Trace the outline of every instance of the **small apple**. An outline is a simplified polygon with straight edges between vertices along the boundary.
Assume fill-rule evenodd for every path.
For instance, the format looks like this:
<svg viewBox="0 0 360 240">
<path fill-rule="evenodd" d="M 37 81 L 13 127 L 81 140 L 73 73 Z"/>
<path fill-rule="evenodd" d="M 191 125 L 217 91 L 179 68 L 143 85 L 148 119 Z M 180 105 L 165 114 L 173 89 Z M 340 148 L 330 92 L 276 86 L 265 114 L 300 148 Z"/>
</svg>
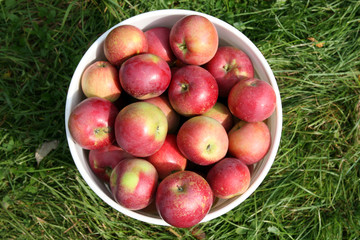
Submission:
<svg viewBox="0 0 360 240">
<path fill-rule="evenodd" d="M 154 198 L 158 182 L 158 175 L 154 166 L 150 163 L 143 159 L 133 158 L 131 159 L 125 159 L 118 163 L 119 164 L 114 168 L 110 177 L 110 185 L 111 191 L 116 201 L 122 206 L 128 209 L 133 210 L 139 210 L 144 208 L 150 205 Z"/>
<path fill-rule="evenodd" d="M 238 159 L 234 158 L 225 158 L 215 164 L 209 171 L 207 175 L 206 179 L 211 187 L 213 192 L 214 196 L 223 199 L 228 199 L 242 194 L 249 188 L 251 178 L 249 169 L 245 163 Z"/>
<path fill-rule="evenodd" d="M 217 31 L 215 27 L 212 22 L 205 17 L 197 15 L 190 15 L 182 18 L 175 23 L 172 27 L 170 33 L 170 45 L 172 49 L 175 56 L 183 62 L 187 64 L 198 65 L 202 65 L 210 61 L 215 54 L 218 48 L 219 39 Z"/>
<path fill-rule="evenodd" d="M 177 70 L 173 76 L 168 89 L 168 94 L 169 100 L 171 104 L 175 111 L 182 115 L 187 116 L 191 116 L 201 114 L 207 111 L 213 107 L 217 101 L 218 97 L 218 87 L 216 81 L 212 75 L 206 70 L 200 66 L 192 65 L 187 65 Z"/>
<path fill-rule="evenodd" d="M 121 89 L 118 76 L 118 71 L 113 65 L 106 61 L 97 61 L 87 67 L 84 71 L 81 78 L 81 86 L 82 90 L 86 97 L 99 97 L 104 98 L 112 102 L 116 101 L 119 97 L 121 93 Z"/>
<path fill-rule="evenodd" d="M 118 67 L 128 58 L 134 55 L 142 53 L 147 52 L 148 48 L 148 43 L 143 31 L 136 27 L 131 25 L 123 25 L 113 28 L 106 37 L 104 43 L 104 52 L 105 56 L 110 63 Z"/>
<path fill-rule="evenodd" d="M 249 123 L 247 122 L 241 121 L 234 126 L 228 133 L 229 141 L 229 154 L 243 161 L 246 165 L 251 165 L 261 160 L 267 153 L 270 147 L 271 142 L 271 138 L 269 129 L 267 125 L 263 122 L 253 122 Z"/>
<path fill-rule="evenodd" d="M 164 179 L 164 178 L 172 173 L 177 171 L 181 171 L 185 170 L 186 166 L 187 160 L 178 148 L 176 141 L 176 135 L 172 134 L 167 134 L 165 141 L 161 148 L 154 154 L 148 157 L 147 160 L 154 165 L 157 170 L 160 179 Z"/>
<path fill-rule="evenodd" d="M 89 150 L 89 163 L 90 167 L 96 176 L 105 182 L 108 183 L 110 179 L 111 172 L 120 161 L 129 158 L 133 158 L 133 156 L 126 152 L 124 150 L 117 146 L 114 145 L 110 145 L 100 149 Z"/>
<path fill-rule="evenodd" d="M 233 86 L 229 94 L 228 99 L 228 106 L 232 114 L 242 120 L 249 122 L 258 122 L 263 121 L 271 116 L 275 109 L 276 105 L 276 96 L 274 90 L 268 82 L 254 78 L 250 78 L 252 79 L 241 80 Z"/>
<path fill-rule="evenodd" d="M 189 119 L 185 122 L 183 124 L 180 128 L 177 135 L 177 143 L 180 150 L 184 155 L 187 159 L 199 165 L 209 165 L 214 163 L 222 159 L 226 154 L 228 150 L 228 146 L 229 142 L 227 133 L 223 126 L 216 120 L 212 118 L 204 116 L 197 116 Z"/>
<path fill-rule="evenodd" d="M 227 97 L 232 87 L 240 80 L 254 77 L 254 69 L 251 61 L 247 54 L 235 47 L 231 46 L 223 46 L 219 47 L 214 57 L 206 64 L 205 68 L 213 75 L 216 80 L 218 84 L 219 90 L 219 96 L 223 97 Z"/>
<path fill-rule="evenodd" d="M 147 157 L 158 151 L 164 143 L 167 133 L 168 126 L 166 117 L 160 108 L 150 103 L 140 101 L 128 105 L 121 110 L 117 116 L 115 122 L 115 135 L 117 144 L 123 149 L 132 155 L 138 157 Z"/>
<path fill-rule="evenodd" d="M 96 97 L 90 97 L 82 101 L 71 111 L 68 122 L 69 131 L 74 141 L 78 144 L 83 148 L 88 150 L 95 149 L 99 149 L 112 144 L 115 140 L 114 133 L 114 124 L 116 117 L 118 113 L 118 110 L 114 104 L 108 100 L 102 98 Z"/>
<path fill-rule="evenodd" d="M 148 53 L 144 53 L 132 57 L 127 60 L 122 64 L 120 69 L 119 74 L 120 83 L 123 89 L 129 94 L 135 98 L 140 99 L 146 99 L 159 96 L 167 89 L 170 83 L 171 77 L 171 71 L 169 66 L 165 60 L 160 57 L 153 54 Z"/>
<path fill-rule="evenodd" d="M 170 63 L 175 60 L 175 57 L 170 46 L 169 38 L 170 32 L 171 29 L 166 27 L 156 27 L 148 30 L 144 32 L 148 42 L 148 53 L 151 53 L 156 55 L 162 58 L 167 62 Z"/>
<path fill-rule="evenodd" d="M 156 97 L 144 100 L 146 102 L 151 103 L 157 106 L 162 110 L 166 117 L 168 122 L 168 132 L 171 133 L 175 133 L 179 125 L 180 121 L 180 117 L 178 113 L 173 109 L 169 101 L 167 96 L 163 94 L 163 95 Z"/>
<path fill-rule="evenodd" d="M 219 102 L 217 102 L 211 109 L 201 115 L 213 118 L 218 121 L 222 124 L 226 131 L 229 131 L 233 126 L 233 121 L 234 123 L 233 117 L 227 106 Z"/>
<path fill-rule="evenodd" d="M 175 227 L 182 228 L 189 228 L 199 223 L 209 211 L 213 203 L 213 194 L 209 185 L 205 179 L 196 173 L 189 171 L 181 171 L 172 174 L 163 179 L 158 186 L 155 201 L 158 212 L 165 222 Z"/>
</svg>

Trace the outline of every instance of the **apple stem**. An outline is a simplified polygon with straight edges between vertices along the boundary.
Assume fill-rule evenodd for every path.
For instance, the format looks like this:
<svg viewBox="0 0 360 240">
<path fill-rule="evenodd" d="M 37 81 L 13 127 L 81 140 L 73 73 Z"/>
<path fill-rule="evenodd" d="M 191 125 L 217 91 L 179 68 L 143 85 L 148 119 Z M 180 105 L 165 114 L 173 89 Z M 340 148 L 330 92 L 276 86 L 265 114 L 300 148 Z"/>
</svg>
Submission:
<svg viewBox="0 0 360 240">
<path fill-rule="evenodd" d="M 178 185 L 177 184 L 178 191 L 183 192 L 184 190 L 182 186 Z"/>
<path fill-rule="evenodd" d="M 102 132 L 106 134 L 111 132 L 110 127 L 103 127 L 105 128 L 96 129 L 94 130 L 95 134 L 100 134 L 98 133 Z"/>
<path fill-rule="evenodd" d="M 207 150 L 209 152 L 211 149 L 211 145 L 209 143 L 206 148 L 206 152 Z"/>
<path fill-rule="evenodd" d="M 180 85 L 183 93 L 184 92 L 185 92 L 189 90 L 189 85 L 186 83 L 181 83 L 181 85 Z"/>
<path fill-rule="evenodd" d="M 225 64 L 223 67 L 223 69 L 226 71 L 224 72 L 228 72 L 230 68 L 229 64 Z"/>
<path fill-rule="evenodd" d="M 112 172 L 112 168 L 110 167 L 106 167 L 105 169 L 106 175 L 110 176 Z"/>
<path fill-rule="evenodd" d="M 185 42 L 181 42 L 183 43 L 178 44 L 179 49 L 183 52 L 185 52 L 187 49 L 186 43 Z"/>
<path fill-rule="evenodd" d="M 250 84 L 250 86 L 255 87 L 257 86 L 257 82 L 256 81 L 252 81 Z"/>
<path fill-rule="evenodd" d="M 160 131 L 160 127 L 158 125 L 156 128 L 156 133 L 159 134 L 161 133 L 158 131 Z"/>
</svg>

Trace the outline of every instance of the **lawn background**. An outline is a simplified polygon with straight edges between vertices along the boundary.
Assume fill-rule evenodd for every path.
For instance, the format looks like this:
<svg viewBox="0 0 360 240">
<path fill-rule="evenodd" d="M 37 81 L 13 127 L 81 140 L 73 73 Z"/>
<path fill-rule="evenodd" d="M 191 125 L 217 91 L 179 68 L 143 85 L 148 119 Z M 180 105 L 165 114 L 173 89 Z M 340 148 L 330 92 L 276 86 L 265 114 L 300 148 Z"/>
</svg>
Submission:
<svg viewBox="0 0 360 240">
<path fill-rule="evenodd" d="M 113 0 L 101 1 L 90 0 L 84 1 L 30 1 L 0 0 L 0 170 L 0 239 L 348 239 L 359 239 L 360 233 L 360 61 L 360 1 L 293 1 L 287 0 L 269 1 L 196 1 L 117 1 Z M 76 66 L 88 47 L 105 31 L 122 20 L 144 12 L 168 8 L 190 9 L 209 14 L 228 22 L 249 37 L 264 55 L 273 70 L 279 85 L 282 100 L 284 120 L 281 144 L 273 166 L 259 189 L 243 203 L 227 214 L 209 222 L 198 225 L 191 229 L 181 229 L 150 225 L 124 216 L 101 201 L 86 184 L 78 172 L 69 152 L 65 135 L 64 112 L 67 89 Z M 60 144 L 38 164 L 35 158 L 36 149 L 42 144 L 56 140 Z"/>
</svg>

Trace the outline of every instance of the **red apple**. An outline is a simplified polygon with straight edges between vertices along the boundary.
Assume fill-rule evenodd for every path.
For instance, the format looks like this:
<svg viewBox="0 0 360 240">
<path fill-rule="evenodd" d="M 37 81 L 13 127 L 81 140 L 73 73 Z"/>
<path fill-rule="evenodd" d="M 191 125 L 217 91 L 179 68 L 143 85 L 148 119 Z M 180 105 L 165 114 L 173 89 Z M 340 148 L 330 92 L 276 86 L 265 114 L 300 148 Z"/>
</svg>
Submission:
<svg viewBox="0 0 360 240">
<path fill-rule="evenodd" d="M 129 94 L 135 98 L 140 99 L 146 99 L 159 96 L 168 88 L 171 78 L 171 71 L 169 66 L 166 61 L 159 57 L 153 54 L 147 53 L 134 56 L 125 61 L 121 66 L 119 73 L 119 77 L 122 88 Z"/>
<path fill-rule="evenodd" d="M 175 57 L 170 46 L 169 38 L 170 32 L 170 28 L 164 27 L 155 27 L 144 32 L 148 42 L 148 53 L 151 53 L 156 55 L 162 58 L 167 62 L 169 63 L 175 60 Z"/>
<path fill-rule="evenodd" d="M 143 159 L 134 158 L 130 159 L 126 159 L 119 162 L 112 172 L 110 179 L 110 185 L 111 191 L 116 201 L 122 206 L 128 209 L 133 210 L 139 210 L 144 208 L 148 206 L 154 199 L 157 186 L 158 175 L 154 166 L 150 163 Z"/>
<path fill-rule="evenodd" d="M 168 134 L 163 145 L 162 146 L 159 151 L 152 155 L 147 158 L 148 161 L 153 164 L 157 170 L 160 179 L 164 179 L 167 176 L 174 172 L 179 171 L 185 170 L 187 160 L 178 148 L 176 141 L 176 135 Z"/>
<path fill-rule="evenodd" d="M 99 97 L 104 98 L 112 102 L 116 101 L 120 97 L 121 91 L 119 80 L 119 74 L 117 69 L 110 63 L 106 61 L 97 61 L 92 64 L 86 68 L 81 77 L 81 88 L 86 97 Z"/>
<path fill-rule="evenodd" d="M 208 71 L 201 67 L 193 65 L 187 65 L 177 70 L 173 76 L 168 89 L 168 94 L 169 100 L 171 104 L 175 111 L 182 115 L 186 116 L 190 116 L 204 113 L 213 107 L 217 101 L 218 95 L 218 87 L 215 79 Z"/>
<path fill-rule="evenodd" d="M 95 149 L 99 149 L 112 144 L 115 140 L 114 133 L 114 125 L 115 119 L 118 113 L 118 110 L 114 104 L 108 100 L 102 98 L 96 97 L 90 97 L 92 98 L 87 98 L 78 104 L 72 111 L 69 117 L 68 123 L 69 131 L 74 141 L 78 144 L 83 148 L 88 150 Z"/>
<path fill-rule="evenodd" d="M 184 155 L 187 159 L 199 165 L 209 165 L 214 163 L 225 157 L 228 150 L 228 136 L 226 131 L 222 125 L 216 120 L 212 118 L 203 116 L 197 116 L 189 119 L 181 126 L 178 132 L 177 137 L 177 143 L 180 150 Z"/>
<path fill-rule="evenodd" d="M 140 101 L 128 105 L 121 110 L 117 116 L 115 122 L 115 134 L 116 140 L 119 146 L 132 155 L 138 157 L 147 157 L 158 151 L 164 143 L 167 133 L 168 126 L 166 117 L 160 108 L 152 104 L 146 102 Z"/>
<path fill-rule="evenodd" d="M 199 223 L 204 218 L 211 208 L 213 201 L 213 194 L 209 185 L 205 179 L 196 173 L 189 171 L 180 171 L 170 175 L 160 182 L 156 195 L 155 201 L 158 212 L 165 222 L 175 227 L 182 228 L 189 228 Z"/>
<path fill-rule="evenodd" d="M 151 103 L 157 106 L 162 110 L 166 117 L 168 122 L 168 132 L 171 133 L 175 133 L 179 125 L 180 120 L 180 116 L 179 115 L 172 107 L 166 95 L 161 95 L 161 96 L 148 99 L 144 100 L 146 102 Z"/>
<path fill-rule="evenodd" d="M 209 171 L 207 175 L 206 179 L 211 187 L 213 192 L 214 196 L 223 199 L 227 199 L 243 194 L 248 188 L 250 184 L 250 173 L 249 169 L 245 163 L 238 159 L 234 158 L 224 158 L 213 166 Z"/>
<path fill-rule="evenodd" d="M 118 70 L 113 65 L 106 61 L 96 61 L 85 69 L 82 75 L 81 80 L 81 86 L 82 90 L 86 97 L 99 97 L 104 98 L 112 102 L 116 101 L 119 97 L 121 93 L 121 89 L 118 76 Z"/>
<path fill-rule="evenodd" d="M 108 183 L 110 179 L 110 176 L 112 171 L 115 167 L 121 160 L 129 158 L 133 158 L 133 156 L 126 152 L 124 150 L 117 146 L 113 145 L 110 145 L 100 149 L 89 150 L 89 163 L 90 167 L 96 176 L 102 180 Z"/>
<path fill-rule="evenodd" d="M 226 131 L 229 131 L 233 126 L 233 117 L 227 106 L 219 102 L 217 102 L 211 109 L 201 115 L 213 118 L 218 121 L 222 124 Z"/>
<path fill-rule="evenodd" d="M 218 44 L 219 40 L 217 31 L 214 25 L 206 18 L 202 16 L 196 15 L 190 15 L 182 18 L 175 23 L 171 29 L 170 36 L 170 45 L 172 49 L 175 56 L 183 62 L 187 64 L 198 65 L 202 65 L 210 61 L 215 54 L 218 48 Z"/>
<path fill-rule="evenodd" d="M 252 63 L 248 55 L 239 49 L 232 46 L 223 46 L 219 47 L 214 57 L 206 64 L 205 68 L 213 75 L 216 80 L 218 84 L 219 90 L 219 96 L 227 97 L 232 87 L 240 80 L 254 77 L 254 71 Z"/>
<path fill-rule="evenodd" d="M 263 122 L 258 122 L 250 123 L 242 121 L 234 126 L 228 133 L 229 141 L 229 153 L 233 156 L 243 161 L 245 164 L 250 165 L 255 163 L 261 160 L 267 153 L 270 147 L 271 142 L 271 138 L 269 129 L 267 125 Z"/>
<path fill-rule="evenodd" d="M 264 120 L 271 116 L 275 109 L 276 105 L 276 97 L 275 92 L 271 85 L 265 81 L 254 78 L 250 78 L 252 79 L 241 80 L 233 86 L 229 94 L 228 99 L 228 106 L 233 115 L 234 115 L 240 119 L 249 122 L 259 122 Z"/>
<path fill-rule="evenodd" d="M 126 59 L 136 54 L 147 52 L 148 48 L 147 40 L 142 30 L 134 26 L 130 25 L 123 25 L 113 28 L 106 37 L 104 43 L 104 52 L 105 56 L 110 63 L 116 66 L 120 66 Z"/>
</svg>

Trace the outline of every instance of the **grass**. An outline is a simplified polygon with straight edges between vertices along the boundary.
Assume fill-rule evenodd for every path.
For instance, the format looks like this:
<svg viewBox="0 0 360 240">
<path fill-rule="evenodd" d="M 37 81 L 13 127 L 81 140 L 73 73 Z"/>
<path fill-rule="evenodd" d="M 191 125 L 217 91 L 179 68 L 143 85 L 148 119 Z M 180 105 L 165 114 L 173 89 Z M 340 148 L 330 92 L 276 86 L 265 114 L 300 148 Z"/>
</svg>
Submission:
<svg viewBox="0 0 360 240">
<path fill-rule="evenodd" d="M 1 0 L 0 5 L 0 175 L 0 234 L 3 239 L 345 239 L 359 239 L 360 231 L 360 55 L 360 2 L 355 0 L 309 1 L 282 0 L 272 1 L 236 1 L 232 0 L 216 1 L 136 1 L 57 1 L 27 1 Z M 140 13 L 163 8 L 178 8 L 195 10 L 215 16 L 235 26 L 252 40 L 268 61 L 278 81 L 282 99 L 284 120 L 281 144 L 275 161 L 268 175 L 255 193 L 234 210 L 218 218 L 190 229 L 180 229 L 151 225 L 129 218 L 117 212 L 101 201 L 82 179 L 72 160 L 65 137 L 64 112 L 67 89 L 73 73 L 81 57 L 94 40 L 106 30 L 120 21 Z M 35 159 L 35 152 L 40 144 L 57 139 L 60 145 L 38 164 Z"/>
</svg>

